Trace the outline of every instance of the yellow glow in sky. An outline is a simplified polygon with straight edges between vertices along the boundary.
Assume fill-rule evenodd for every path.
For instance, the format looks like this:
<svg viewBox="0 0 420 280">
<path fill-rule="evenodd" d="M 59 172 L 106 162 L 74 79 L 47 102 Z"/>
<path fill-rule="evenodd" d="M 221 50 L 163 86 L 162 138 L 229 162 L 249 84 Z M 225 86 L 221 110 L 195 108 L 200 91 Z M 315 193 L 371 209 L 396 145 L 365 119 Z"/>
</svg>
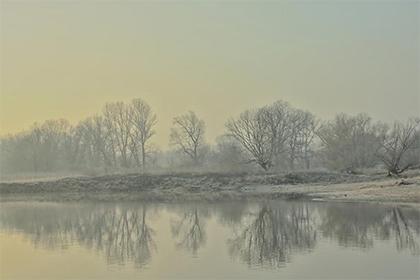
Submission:
<svg viewBox="0 0 420 280">
<path fill-rule="evenodd" d="M 418 1 L 382 2 L 273 2 L 229 3 L 193 2 L 161 3 L 129 1 L 125 2 L 69 1 L 1 1 L 1 47 L 0 98 L 1 120 L 0 134 L 13 133 L 29 127 L 34 122 L 54 118 L 67 118 L 73 123 L 101 111 L 104 103 L 141 97 L 149 103 L 158 115 L 157 135 L 152 140 L 160 146 L 167 146 L 172 117 L 192 109 L 207 122 L 207 139 L 211 141 L 223 132 L 226 120 L 248 108 L 263 105 L 281 99 L 290 102 L 293 106 L 309 110 L 323 118 L 329 118 L 338 112 L 354 113 L 366 112 L 377 119 L 386 120 L 403 119 L 420 114 L 420 14 L 420 5 Z"/>
</svg>

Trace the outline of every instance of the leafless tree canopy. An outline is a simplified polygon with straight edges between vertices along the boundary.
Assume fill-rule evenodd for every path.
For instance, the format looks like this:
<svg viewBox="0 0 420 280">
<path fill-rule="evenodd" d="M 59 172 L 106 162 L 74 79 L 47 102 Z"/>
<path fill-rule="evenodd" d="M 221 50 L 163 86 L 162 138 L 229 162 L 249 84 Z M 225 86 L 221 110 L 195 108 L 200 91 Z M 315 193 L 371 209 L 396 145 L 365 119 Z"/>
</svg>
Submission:
<svg viewBox="0 0 420 280">
<path fill-rule="evenodd" d="M 418 152 L 419 148 L 420 134 L 419 127 L 420 129 L 420 119 L 411 119 L 405 123 L 395 122 L 386 135 L 384 141 L 381 142 L 381 147 L 379 153 L 380 158 L 388 170 L 389 175 L 393 174 L 398 175 L 411 167 L 419 164 L 419 159 L 420 155 Z"/>
<path fill-rule="evenodd" d="M 272 159 L 273 153 L 272 148 L 272 140 L 269 134 L 269 128 L 266 122 L 264 122 L 262 115 L 260 111 L 253 111 L 247 110 L 240 115 L 238 119 L 229 121 L 226 126 L 231 135 L 250 153 L 252 157 L 251 160 L 259 164 L 262 168 L 266 170 L 270 168 L 272 164 Z"/>
<path fill-rule="evenodd" d="M 281 167 L 287 161 L 291 169 L 295 169 L 295 162 L 298 160 L 304 160 L 306 168 L 310 168 L 311 147 L 317 127 L 317 122 L 314 116 L 310 113 L 295 109 L 291 107 L 286 103 L 279 101 L 271 105 L 257 109 L 244 111 L 237 119 L 232 119 L 225 124 L 230 135 L 236 139 L 250 155 L 250 161 L 255 162 L 265 170 L 267 170 L 274 166 Z"/>
<path fill-rule="evenodd" d="M 140 99 L 134 99 L 131 103 L 129 108 L 130 112 L 130 119 L 133 126 L 133 131 L 131 135 L 132 141 L 133 151 L 139 151 L 138 146 L 140 146 L 140 150 L 142 162 L 143 170 L 146 166 L 146 160 L 148 152 L 147 144 L 151 137 L 155 134 L 154 127 L 157 122 L 157 116 L 153 112 L 151 108 L 147 103 Z M 139 164 L 137 157 L 136 157 L 137 164 Z M 138 152 L 133 152 L 136 156 Z"/>
<path fill-rule="evenodd" d="M 200 153 L 204 143 L 205 124 L 203 120 L 199 119 L 195 113 L 190 110 L 188 113 L 174 118 L 173 123 L 173 128 L 171 129 L 170 140 L 171 145 L 178 147 L 181 151 L 192 159 L 195 164 L 199 163 L 201 154 Z"/>
<path fill-rule="evenodd" d="M 153 143 L 153 137 L 156 133 L 157 116 L 145 101 L 138 98 L 128 103 L 120 102 L 106 103 L 101 114 L 89 117 L 74 125 L 63 119 L 46 121 L 41 124 L 35 123 L 29 130 L 0 138 L 0 175 L 38 174 L 49 173 L 77 173 L 98 174 L 117 172 L 157 171 L 161 172 L 186 171 L 243 172 L 262 170 L 273 172 L 320 168 L 348 172 L 358 172 L 368 168 L 383 168 L 390 175 L 398 175 L 410 168 L 420 167 L 420 130 L 419 119 L 411 119 L 405 122 L 396 122 L 391 125 L 374 121 L 366 114 L 351 115 L 339 114 L 332 120 L 322 121 L 311 113 L 293 107 L 286 102 L 280 101 L 258 108 L 248 109 L 226 122 L 226 133 L 218 137 L 214 145 L 210 145 L 205 142 L 205 122 L 192 111 L 174 118 L 170 136 L 170 150 L 160 151 Z"/>
<path fill-rule="evenodd" d="M 383 140 L 386 130 L 386 126 L 380 123 L 373 123 L 370 117 L 364 114 L 360 114 L 356 116 L 350 116 L 343 114 L 338 114 L 334 120 L 323 124 L 317 133 L 322 143 L 322 152 L 328 167 L 339 170 L 353 172 L 361 168 L 371 167 L 377 164 L 377 152 Z"/>
</svg>

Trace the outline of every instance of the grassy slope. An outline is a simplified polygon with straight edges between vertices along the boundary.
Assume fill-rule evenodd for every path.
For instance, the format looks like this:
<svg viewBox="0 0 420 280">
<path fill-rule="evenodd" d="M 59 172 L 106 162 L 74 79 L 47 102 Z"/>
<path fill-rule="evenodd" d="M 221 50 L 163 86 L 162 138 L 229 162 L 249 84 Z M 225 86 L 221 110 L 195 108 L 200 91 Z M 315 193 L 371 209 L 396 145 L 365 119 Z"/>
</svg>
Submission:
<svg viewBox="0 0 420 280">
<path fill-rule="evenodd" d="M 274 174 L 220 174 L 216 173 L 198 174 L 169 174 L 165 175 L 137 174 L 111 175 L 95 177 L 80 177 L 66 178 L 53 181 L 33 182 L 0 183 L 0 195 L 3 200 L 24 199 L 53 200 L 70 200 L 89 199 L 110 200 L 119 199 L 124 200 L 147 199 L 166 200 L 189 199 L 205 199 L 209 200 L 255 198 L 300 198 L 309 196 L 330 199 L 356 200 L 401 201 L 420 202 L 420 180 L 416 179 L 417 173 L 409 175 L 410 185 L 405 188 L 394 189 L 390 192 L 389 186 L 394 186 L 396 179 L 385 179 L 384 174 L 368 175 L 356 175 L 326 172 L 298 172 L 294 173 Z M 366 184 L 372 184 L 366 189 Z"/>
</svg>

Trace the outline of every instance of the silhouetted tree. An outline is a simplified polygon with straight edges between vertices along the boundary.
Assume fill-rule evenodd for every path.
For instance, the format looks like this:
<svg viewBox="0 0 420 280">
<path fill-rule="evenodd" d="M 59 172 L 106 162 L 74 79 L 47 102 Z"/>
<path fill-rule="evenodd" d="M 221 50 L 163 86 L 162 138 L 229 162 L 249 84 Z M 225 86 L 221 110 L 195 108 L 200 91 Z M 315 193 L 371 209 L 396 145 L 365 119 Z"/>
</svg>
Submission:
<svg viewBox="0 0 420 280">
<path fill-rule="evenodd" d="M 133 124 L 132 137 L 133 145 L 136 146 L 138 142 L 140 149 L 142 161 L 142 167 L 144 171 L 146 167 L 146 159 L 148 154 L 147 145 L 150 139 L 155 133 L 154 129 L 153 129 L 157 122 L 156 114 L 154 114 L 150 106 L 146 102 L 141 99 L 132 99 L 130 106 L 130 120 Z"/>
<path fill-rule="evenodd" d="M 199 119 L 195 113 L 191 111 L 187 112 L 189 113 L 173 118 L 173 123 L 174 127 L 171 129 L 170 140 L 170 144 L 178 147 L 181 151 L 192 159 L 195 164 L 200 163 L 200 158 L 203 154 L 200 154 L 202 148 L 205 142 L 204 138 L 205 128 L 205 124 L 203 120 Z"/>
<path fill-rule="evenodd" d="M 416 148 L 419 149 L 416 145 L 419 138 L 420 130 L 420 119 L 411 119 L 405 123 L 395 122 L 393 126 L 386 136 L 383 142 L 378 154 L 387 169 L 389 175 L 398 175 L 413 166 L 420 164 L 419 154 L 415 152 Z"/>
<path fill-rule="evenodd" d="M 356 116 L 350 116 L 343 114 L 338 114 L 334 120 L 323 124 L 317 133 L 322 142 L 322 150 L 327 166 L 333 169 L 337 169 L 342 171 L 353 172 L 360 168 L 372 167 L 377 164 L 377 158 L 376 154 L 383 140 L 385 134 L 386 128 L 383 124 L 372 122 L 371 118 L 364 114 L 360 114 Z"/>
</svg>

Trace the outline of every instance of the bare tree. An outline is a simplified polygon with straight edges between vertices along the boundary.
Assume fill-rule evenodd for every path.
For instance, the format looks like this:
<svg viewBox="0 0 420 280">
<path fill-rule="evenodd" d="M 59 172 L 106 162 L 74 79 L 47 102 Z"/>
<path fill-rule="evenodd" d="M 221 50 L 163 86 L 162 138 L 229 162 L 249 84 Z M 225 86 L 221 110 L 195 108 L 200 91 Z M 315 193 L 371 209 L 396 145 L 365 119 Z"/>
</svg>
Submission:
<svg viewBox="0 0 420 280">
<path fill-rule="evenodd" d="M 45 172 L 60 171 L 65 169 L 69 170 L 72 166 L 73 153 L 74 149 L 73 136 L 73 132 L 69 122 L 63 119 L 57 120 L 48 120 L 41 124 L 35 123 L 29 131 L 24 131 L 15 135 L 11 135 L 1 139 L 1 164 L 2 170 L 7 170 L 11 173 L 26 172 Z"/>
<path fill-rule="evenodd" d="M 33 165 L 33 171 L 36 173 L 40 170 L 42 149 L 43 144 L 42 133 L 40 127 L 36 124 L 34 124 L 29 135 L 29 140 L 31 148 L 31 161 Z"/>
<path fill-rule="evenodd" d="M 414 150 L 420 131 L 420 119 L 410 119 L 405 123 L 395 122 L 392 128 L 386 136 L 379 151 L 379 157 L 387 169 L 389 176 L 394 175 L 398 175 L 413 166 L 420 163 L 420 159 L 417 157 L 410 157 L 409 152 Z"/>
<path fill-rule="evenodd" d="M 271 105 L 255 110 L 248 110 L 244 112 L 236 119 L 231 119 L 226 125 L 229 134 L 237 140 L 245 150 L 249 152 L 251 156 L 250 162 L 255 162 L 265 170 L 270 169 L 274 164 L 279 162 L 281 156 L 285 149 L 285 143 L 290 137 L 290 124 L 289 122 L 291 109 L 287 103 L 279 101 Z"/>
<path fill-rule="evenodd" d="M 39 151 L 39 147 L 33 145 L 32 133 L 22 132 L 15 135 L 10 135 L 0 138 L 0 164 L 1 170 L 0 175 L 10 174 L 20 172 L 37 172 L 39 169 L 38 165 L 40 156 Z"/>
<path fill-rule="evenodd" d="M 360 168 L 373 167 L 377 162 L 376 152 L 380 146 L 385 133 L 385 125 L 378 123 L 373 123 L 370 117 L 365 114 L 360 114 L 356 116 L 350 116 L 343 114 L 338 114 L 334 120 L 324 124 L 316 133 L 322 141 L 322 151 L 326 161 L 327 166 L 331 168 L 349 172 L 354 172 Z"/>
<path fill-rule="evenodd" d="M 300 155 L 301 150 L 303 149 L 303 145 L 302 141 L 301 136 L 305 123 L 305 112 L 296 109 L 291 112 L 289 118 L 289 129 L 290 131 L 287 143 L 287 148 L 289 166 L 291 170 L 295 170 L 295 163 L 297 159 Z"/>
<path fill-rule="evenodd" d="M 245 164 L 247 160 L 246 156 L 243 152 L 239 142 L 232 137 L 228 135 L 222 135 L 216 138 L 216 143 L 211 152 L 210 156 L 208 156 L 210 166 L 211 170 L 219 172 L 236 172 L 245 171 L 247 167 Z"/>
<path fill-rule="evenodd" d="M 290 138 L 292 132 L 290 128 L 291 126 L 291 118 L 293 114 L 293 110 L 288 103 L 281 101 L 277 101 L 272 104 L 259 109 L 260 112 L 264 121 L 268 127 L 268 136 L 270 137 L 271 149 L 272 165 L 276 165 L 279 166 L 281 162 L 285 159 L 284 155 L 287 149 L 286 144 Z"/>
<path fill-rule="evenodd" d="M 174 118 L 173 123 L 174 127 L 171 129 L 170 140 L 171 145 L 174 145 L 180 148 L 181 151 L 192 159 L 194 163 L 199 163 L 201 149 L 204 145 L 205 124 L 203 120 L 199 119 L 195 113 L 190 110 L 188 113 Z"/>
<path fill-rule="evenodd" d="M 365 114 L 353 116 L 338 114 L 334 120 L 320 124 L 313 114 L 292 107 L 286 102 L 278 101 L 263 107 L 246 111 L 226 123 L 227 134 L 212 147 L 204 143 L 205 124 L 193 111 L 174 118 L 169 142 L 178 148 L 175 153 L 158 151 L 151 141 L 157 121 L 156 115 L 147 103 L 141 99 L 134 99 L 128 105 L 121 102 L 109 103 L 105 105 L 102 115 L 90 117 L 73 126 L 66 120 L 48 120 L 42 123 L 33 125 L 29 130 L 0 138 L 0 165 L 4 174 L 15 175 L 19 173 L 60 172 L 77 171 L 92 174 L 111 171 L 121 167 L 126 171 L 132 166 L 162 168 L 178 170 L 191 167 L 191 162 L 207 170 L 226 172 L 231 171 L 243 171 L 255 167 L 245 164 L 253 162 L 266 171 L 272 168 L 279 171 L 283 169 L 310 168 L 315 144 L 320 143 L 320 148 L 317 152 L 327 168 L 350 172 L 354 172 L 364 168 L 374 167 L 382 162 L 390 175 L 398 175 L 406 170 L 420 165 L 420 143 L 419 120 L 411 120 L 406 123 L 395 123 L 391 128 L 379 122 L 373 122 L 371 118 Z"/>
<path fill-rule="evenodd" d="M 122 167 L 125 168 L 129 167 L 128 152 L 129 147 L 131 138 L 131 129 L 130 114 L 128 109 L 126 105 L 122 102 L 117 102 L 113 103 L 108 103 L 105 105 L 103 114 L 108 127 L 113 135 L 116 143 L 117 148 L 120 152 Z"/>
<path fill-rule="evenodd" d="M 144 171 L 146 167 L 147 149 L 147 144 L 149 140 L 155 133 L 153 129 L 157 122 L 157 116 L 153 112 L 151 108 L 146 102 L 141 99 L 132 99 L 130 106 L 130 120 L 133 126 L 132 134 L 134 139 L 133 139 L 135 143 L 139 142 L 142 161 L 142 168 Z"/>
<path fill-rule="evenodd" d="M 316 133 L 319 127 L 319 122 L 313 114 L 309 112 L 304 112 L 304 120 L 302 128 L 300 132 L 300 135 L 302 147 L 302 155 L 304 162 L 305 167 L 306 169 L 310 169 L 310 164 L 311 158 L 313 154 L 312 145 L 315 139 Z"/>
<path fill-rule="evenodd" d="M 269 132 L 270 128 L 261 110 L 248 110 L 240 114 L 239 119 L 232 119 L 226 123 L 227 132 L 238 141 L 246 151 L 250 153 L 251 157 L 250 162 L 255 162 L 265 170 L 268 170 L 272 165 L 274 143 L 273 145 L 273 140 Z"/>
<path fill-rule="evenodd" d="M 70 129 L 70 125 L 68 121 L 63 119 L 57 120 L 48 120 L 40 125 L 35 124 L 31 130 L 30 137 L 32 146 L 34 147 L 34 157 L 33 157 L 35 169 L 37 172 L 40 168 L 44 171 L 54 171 L 54 169 L 58 169 L 63 163 L 63 147 L 65 137 L 68 135 Z"/>
<path fill-rule="evenodd" d="M 101 116 L 93 116 L 95 117 L 90 117 L 82 121 L 77 125 L 76 130 L 75 138 L 78 138 L 78 149 L 80 152 L 80 157 L 83 157 L 83 163 L 88 163 L 89 167 L 104 167 L 105 173 L 107 173 L 109 168 L 113 166 L 113 155 L 112 146 L 110 140 L 110 134 L 107 130 L 106 124 L 104 118 Z"/>
</svg>

